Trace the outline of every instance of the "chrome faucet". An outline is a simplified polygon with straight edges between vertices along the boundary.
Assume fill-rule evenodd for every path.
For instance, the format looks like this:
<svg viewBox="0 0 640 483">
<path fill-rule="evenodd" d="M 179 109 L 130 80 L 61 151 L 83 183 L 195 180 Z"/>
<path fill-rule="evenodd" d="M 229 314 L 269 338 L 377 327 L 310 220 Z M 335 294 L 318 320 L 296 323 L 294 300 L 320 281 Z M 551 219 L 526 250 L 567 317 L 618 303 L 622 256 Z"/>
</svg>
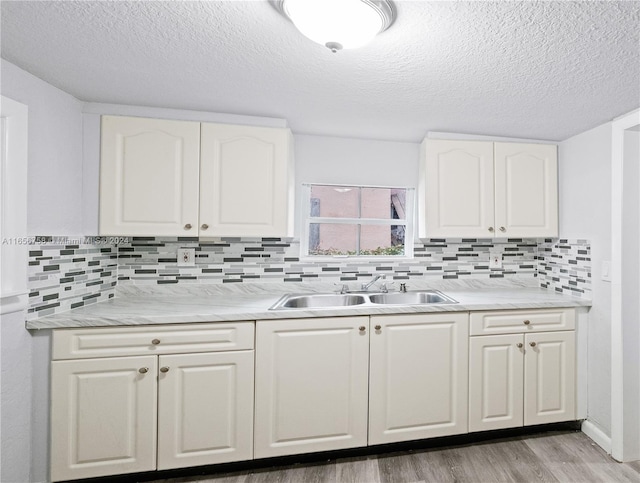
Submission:
<svg viewBox="0 0 640 483">
<path fill-rule="evenodd" d="M 362 283 L 361 288 L 362 291 L 368 291 L 369 288 L 376 282 L 381 279 L 385 279 L 385 275 L 375 275 L 373 279 L 366 283 Z"/>
</svg>

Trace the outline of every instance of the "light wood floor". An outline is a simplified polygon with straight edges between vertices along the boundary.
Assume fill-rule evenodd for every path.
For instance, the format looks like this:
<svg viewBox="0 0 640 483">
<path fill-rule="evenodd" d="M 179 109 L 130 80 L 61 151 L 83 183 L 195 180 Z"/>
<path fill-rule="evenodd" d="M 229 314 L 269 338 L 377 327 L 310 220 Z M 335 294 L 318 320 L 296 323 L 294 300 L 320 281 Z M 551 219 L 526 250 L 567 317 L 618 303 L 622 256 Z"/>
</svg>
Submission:
<svg viewBox="0 0 640 483">
<path fill-rule="evenodd" d="M 618 464 L 581 432 L 570 430 L 561 430 L 458 445 L 347 458 L 339 458 L 321 462 L 245 470 L 241 471 L 159 480 L 154 483 L 214 482 L 219 483 L 332 483 L 354 482 L 369 483 L 447 482 L 466 483 L 519 482 L 569 482 L 574 483 L 599 482 L 614 483 L 623 482 L 640 483 L 640 462 Z"/>
</svg>

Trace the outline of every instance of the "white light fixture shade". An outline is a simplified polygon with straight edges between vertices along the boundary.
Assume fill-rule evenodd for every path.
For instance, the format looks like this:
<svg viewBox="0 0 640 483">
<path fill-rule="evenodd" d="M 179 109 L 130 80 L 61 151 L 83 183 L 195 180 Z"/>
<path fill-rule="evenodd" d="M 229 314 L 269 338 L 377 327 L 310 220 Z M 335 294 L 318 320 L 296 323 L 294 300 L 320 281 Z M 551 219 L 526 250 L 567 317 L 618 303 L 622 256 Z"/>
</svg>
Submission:
<svg viewBox="0 0 640 483">
<path fill-rule="evenodd" d="M 385 1 L 357 0 L 282 0 L 279 7 L 290 19 L 302 34 L 315 42 L 328 47 L 333 51 L 360 47 L 368 43 L 379 33 L 387 28 L 393 22 L 393 10 L 390 3 Z"/>
</svg>

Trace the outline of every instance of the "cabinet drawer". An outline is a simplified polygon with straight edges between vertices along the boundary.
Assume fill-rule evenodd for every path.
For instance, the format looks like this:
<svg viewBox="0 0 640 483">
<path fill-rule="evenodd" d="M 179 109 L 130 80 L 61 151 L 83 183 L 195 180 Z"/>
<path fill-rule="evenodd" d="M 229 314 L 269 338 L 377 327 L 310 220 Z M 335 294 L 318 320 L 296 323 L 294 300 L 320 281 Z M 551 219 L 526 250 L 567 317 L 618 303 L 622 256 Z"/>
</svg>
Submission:
<svg viewBox="0 0 640 483">
<path fill-rule="evenodd" d="M 571 308 L 560 308 L 556 309 L 522 310 L 482 312 L 470 312 L 470 335 L 478 335 L 501 334 L 536 332 L 542 331 L 571 330 L 575 329 L 575 310 Z"/>
<path fill-rule="evenodd" d="M 254 349 L 254 322 L 237 322 L 235 323 L 205 323 L 201 324 L 104 328 L 60 329 L 53 331 L 52 353 L 54 360 L 65 359 L 90 358 L 136 355 L 227 351 Z"/>
</svg>

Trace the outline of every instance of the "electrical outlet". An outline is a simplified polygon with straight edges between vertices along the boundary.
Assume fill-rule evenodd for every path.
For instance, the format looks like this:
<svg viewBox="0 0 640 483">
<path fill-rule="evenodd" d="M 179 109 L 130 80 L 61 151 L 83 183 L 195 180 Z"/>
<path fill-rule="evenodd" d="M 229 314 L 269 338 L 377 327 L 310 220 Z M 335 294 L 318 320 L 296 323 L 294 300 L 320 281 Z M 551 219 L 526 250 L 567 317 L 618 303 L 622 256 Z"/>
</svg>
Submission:
<svg viewBox="0 0 640 483">
<path fill-rule="evenodd" d="M 502 269 L 503 267 L 503 260 L 502 253 L 498 252 L 491 252 L 490 255 L 489 268 L 492 269 Z"/>
<path fill-rule="evenodd" d="M 177 266 L 195 266 L 195 248 L 179 248 L 177 251 Z"/>
</svg>

